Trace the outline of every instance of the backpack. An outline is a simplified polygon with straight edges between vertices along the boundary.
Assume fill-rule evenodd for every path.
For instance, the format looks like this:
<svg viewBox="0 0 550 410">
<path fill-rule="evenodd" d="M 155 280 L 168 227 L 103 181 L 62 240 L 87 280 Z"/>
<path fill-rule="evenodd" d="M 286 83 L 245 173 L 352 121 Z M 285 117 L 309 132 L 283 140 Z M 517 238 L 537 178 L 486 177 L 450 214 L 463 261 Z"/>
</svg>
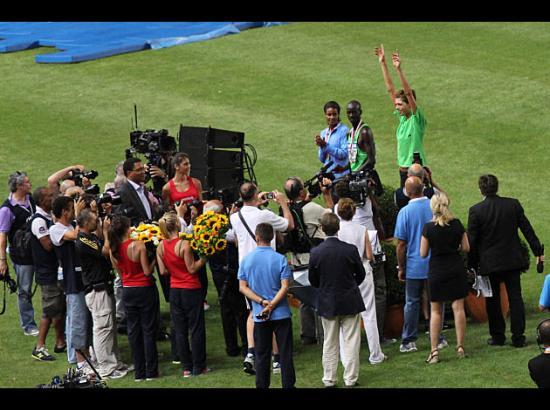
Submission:
<svg viewBox="0 0 550 410">
<path fill-rule="evenodd" d="M 31 230 L 31 226 L 34 214 L 35 208 L 34 202 L 31 197 L 30 203 L 31 205 L 31 213 L 22 225 L 16 228 L 14 232 L 10 235 L 10 254 L 15 263 L 27 265 L 33 264 L 32 251 L 32 239 L 33 235 Z M 8 207 L 12 213 L 16 216 L 16 221 L 13 223 L 17 223 L 17 217 L 21 218 L 21 212 L 28 212 L 26 211 L 19 211 L 15 208 L 22 208 L 18 206 L 13 206 L 8 200 L 3 204 Z"/>
<path fill-rule="evenodd" d="M 303 201 L 298 203 L 291 202 L 289 205 L 290 210 L 294 223 L 294 229 L 283 236 L 283 243 L 282 247 L 286 252 L 301 253 L 309 253 L 312 248 L 322 242 L 322 239 L 310 237 L 307 232 L 302 209 L 308 202 Z M 318 226 L 312 235 L 313 237 L 318 228 Z"/>
</svg>

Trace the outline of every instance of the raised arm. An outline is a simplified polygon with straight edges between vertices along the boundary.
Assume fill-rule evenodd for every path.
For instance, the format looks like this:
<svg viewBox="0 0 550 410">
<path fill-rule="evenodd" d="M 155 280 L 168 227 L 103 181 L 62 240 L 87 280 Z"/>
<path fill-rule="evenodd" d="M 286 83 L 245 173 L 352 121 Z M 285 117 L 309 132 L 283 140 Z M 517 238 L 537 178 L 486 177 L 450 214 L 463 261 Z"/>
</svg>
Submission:
<svg viewBox="0 0 550 410">
<path fill-rule="evenodd" d="M 396 94 L 395 88 L 389 73 L 385 59 L 384 48 L 382 43 L 380 46 L 375 48 L 375 54 L 378 58 L 382 71 L 385 84 L 391 100 L 392 104 L 393 105 Z"/>
<path fill-rule="evenodd" d="M 415 114 L 416 112 L 416 102 L 411 88 L 408 82 L 405 77 L 403 72 L 401 68 L 401 63 L 399 53 L 396 49 L 396 53 L 392 53 L 392 62 L 398 74 L 402 86 L 405 94 L 408 100 L 412 113 Z"/>
</svg>

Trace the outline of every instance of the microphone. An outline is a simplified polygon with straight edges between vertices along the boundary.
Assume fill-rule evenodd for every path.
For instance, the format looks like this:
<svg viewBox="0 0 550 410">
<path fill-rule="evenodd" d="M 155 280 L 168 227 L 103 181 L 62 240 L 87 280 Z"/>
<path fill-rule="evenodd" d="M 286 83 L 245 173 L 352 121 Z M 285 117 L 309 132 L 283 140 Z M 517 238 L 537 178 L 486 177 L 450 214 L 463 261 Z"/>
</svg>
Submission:
<svg viewBox="0 0 550 410">
<path fill-rule="evenodd" d="M 541 259 L 537 264 L 537 271 L 538 273 L 542 273 L 544 269 L 544 263 Z M 544 255 L 544 244 L 542 244 L 541 247 L 542 251 L 541 255 Z"/>
</svg>

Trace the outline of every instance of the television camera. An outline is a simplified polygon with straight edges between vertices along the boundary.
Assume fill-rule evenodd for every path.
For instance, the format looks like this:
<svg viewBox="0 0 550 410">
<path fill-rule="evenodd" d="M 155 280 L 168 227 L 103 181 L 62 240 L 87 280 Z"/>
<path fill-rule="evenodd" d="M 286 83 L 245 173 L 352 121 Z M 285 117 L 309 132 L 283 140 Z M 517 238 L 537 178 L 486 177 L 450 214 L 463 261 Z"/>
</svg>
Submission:
<svg viewBox="0 0 550 410">
<path fill-rule="evenodd" d="M 334 181 L 335 177 L 333 173 L 327 170 L 333 166 L 333 162 L 330 161 L 322 167 L 313 177 L 304 182 L 304 187 L 307 188 L 311 198 L 315 198 L 317 196 L 321 194 L 321 189 L 318 183 L 322 183 L 323 179 L 326 178 Z"/>
</svg>

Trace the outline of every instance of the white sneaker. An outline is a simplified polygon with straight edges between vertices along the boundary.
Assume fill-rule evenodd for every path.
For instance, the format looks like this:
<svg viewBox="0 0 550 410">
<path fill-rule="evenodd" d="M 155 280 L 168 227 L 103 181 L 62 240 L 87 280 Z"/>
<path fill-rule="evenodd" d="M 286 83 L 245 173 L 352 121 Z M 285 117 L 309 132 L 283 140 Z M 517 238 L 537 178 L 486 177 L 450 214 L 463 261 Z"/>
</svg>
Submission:
<svg viewBox="0 0 550 410">
<path fill-rule="evenodd" d="M 108 375 L 104 376 L 101 377 L 104 379 L 118 379 L 123 377 L 127 375 L 127 373 L 128 372 L 115 369 L 115 370 Z"/>
<path fill-rule="evenodd" d="M 204 302 L 204 311 L 206 311 L 210 309 L 210 306 L 206 300 Z"/>
<path fill-rule="evenodd" d="M 417 351 L 417 348 L 415 342 L 408 342 L 410 343 L 401 344 L 399 350 L 401 351 L 399 352 L 405 353 Z"/>
<path fill-rule="evenodd" d="M 79 366 L 77 363 L 77 370 L 81 371 L 83 375 L 87 376 L 92 375 L 96 376 L 94 371 L 90 366 L 89 364 L 85 362 L 82 366 Z"/>
<path fill-rule="evenodd" d="M 281 374 L 281 367 L 280 362 L 273 362 L 272 366 L 273 370 L 273 374 Z"/>
<path fill-rule="evenodd" d="M 23 331 L 26 336 L 38 336 L 39 334 L 39 330 L 36 328 L 32 328 L 28 330 Z"/>
<path fill-rule="evenodd" d="M 255 363 L 254 359 L 254 355 L 248 353 L 244 360 L 243 364 L 243 368 L 244 372 L 253 375 L 255 374 L 255 369 L 254 365 Z"/>
<path fill-rule="evenodd" d="M 381 359 L 383 360 L 375 361 L 371 361 L 370 364 L 372 365 L 376 365 L 380 364 L 388 359 L 388 357 L 384 354 L 382 353 L 383 358 Z"/>
<path fill-rule="evenodd" d="M 444 339 L 440 341 L 437 347 L 439 348 L 437 349 L 442 349 L 446 347 L 448 347 L 448 341 L 447 343 L 446 339 Z"/>
<path fill-rule="evenodd" d="M 116 369 L 117 370 L 121 371 L 130 372 L 134 371 L 135 369 L 134 365 L 132 364 L 129 365 L 123 362 L 119 361 L 117 366 Z"/>
</svg>

